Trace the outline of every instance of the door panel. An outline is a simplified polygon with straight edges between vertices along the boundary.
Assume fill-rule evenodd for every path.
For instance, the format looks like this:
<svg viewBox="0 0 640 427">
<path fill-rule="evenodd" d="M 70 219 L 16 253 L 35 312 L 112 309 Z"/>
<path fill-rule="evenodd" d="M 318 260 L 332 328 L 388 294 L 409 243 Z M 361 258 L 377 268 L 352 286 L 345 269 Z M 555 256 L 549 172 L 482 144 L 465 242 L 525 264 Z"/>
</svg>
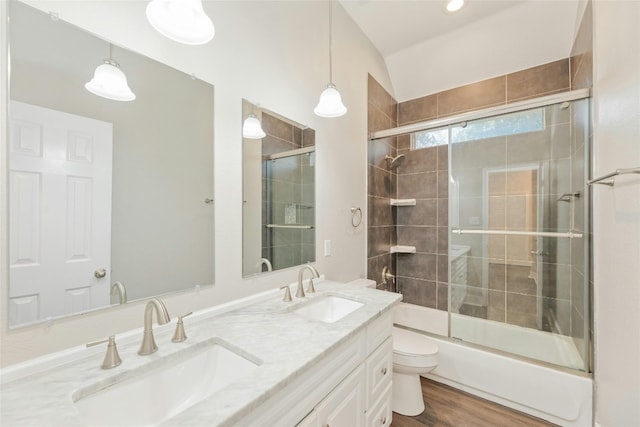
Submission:
<svg viewBox="0 0 640 427">
<path fill-rule="evenodd" d="M 9 219 L 10 239 L 10 298 L 12 302 L 12 323 L 24 323 L 109 305 L 110 264 L 112 149 L 112 124 L 48 109 L 11 100 L 10 107 L 10 215 Z M 97 269 L 106 269 L 107 275 L 99 279 L 93 275 Z"/>
</svg>

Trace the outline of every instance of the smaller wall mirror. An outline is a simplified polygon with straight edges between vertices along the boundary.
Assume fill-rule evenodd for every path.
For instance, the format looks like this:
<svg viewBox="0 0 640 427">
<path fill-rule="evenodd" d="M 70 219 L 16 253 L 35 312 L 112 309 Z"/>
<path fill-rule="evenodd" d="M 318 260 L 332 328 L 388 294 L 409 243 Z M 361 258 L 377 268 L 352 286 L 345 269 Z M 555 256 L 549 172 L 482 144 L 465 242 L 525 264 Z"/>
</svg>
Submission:
<svg viewBox="0 0 640 427">
<path fill-rule="evenodd" d="M 315 130 L 253 104 L 245 100 L 243 104 L 243 157 L 243 276 L 283 269 L 315 261 Z M 246 120 L 250 116 L 253 120 L 253 125 L 262 127 L 252 132 L 248 130 Z"/>
</svg>

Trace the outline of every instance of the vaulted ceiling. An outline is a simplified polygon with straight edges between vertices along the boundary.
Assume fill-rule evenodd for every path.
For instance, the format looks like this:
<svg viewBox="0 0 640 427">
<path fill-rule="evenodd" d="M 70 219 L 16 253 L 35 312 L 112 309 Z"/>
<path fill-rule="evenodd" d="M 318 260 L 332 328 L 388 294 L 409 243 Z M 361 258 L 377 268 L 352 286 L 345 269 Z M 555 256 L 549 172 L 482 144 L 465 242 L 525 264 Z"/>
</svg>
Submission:
<svg viewBox="0 0 640 427">
<path fill-rule="evenodd" d="M 579 0 L 467 0 L 467 4 L 457 13 L 446 13 L 444 0 L 341 0 L 341 4 L 347 12 L 384 57 L 397 100 L 402 101 L 415 98 L 439 91 L 561 59 L 569 56 L 575 32 Z"/>
</svg>

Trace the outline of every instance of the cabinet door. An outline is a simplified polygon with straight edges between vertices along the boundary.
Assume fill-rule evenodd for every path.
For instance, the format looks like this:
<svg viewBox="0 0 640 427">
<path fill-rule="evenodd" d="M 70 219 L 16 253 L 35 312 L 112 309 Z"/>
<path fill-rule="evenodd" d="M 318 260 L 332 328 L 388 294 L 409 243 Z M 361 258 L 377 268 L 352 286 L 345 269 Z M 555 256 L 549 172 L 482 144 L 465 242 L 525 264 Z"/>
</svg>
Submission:
<svg viewBox="0 0 640 427">
<path fill-rule="evenodd" d="M 341 383 L 316 407 L 316 412 L 318 416 L 318 425 L 324 427 L 357 427 L 365 425 L 365 385 L 366 379 L 364 367 L 361 365 Z"/>
</svg>

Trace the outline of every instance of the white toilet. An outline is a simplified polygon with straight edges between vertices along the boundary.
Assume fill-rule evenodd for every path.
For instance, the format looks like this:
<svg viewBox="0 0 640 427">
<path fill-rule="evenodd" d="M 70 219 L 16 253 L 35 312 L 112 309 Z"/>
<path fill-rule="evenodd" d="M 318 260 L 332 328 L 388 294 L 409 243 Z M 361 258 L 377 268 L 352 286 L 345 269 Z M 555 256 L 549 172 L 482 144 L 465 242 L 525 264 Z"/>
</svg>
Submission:
<svg viewBox="0 0 640 427">
<path fill-rule="evenodd" d="M 421 414 L 425 408 L 420 379 L 420 375 L 430 372 L 438 366 L 438 348 L 436 344 L 423 335 L 394 326 L 392 331 L 393 345 L 392 411 L 403 415 L 412 416 Z M 358 279 L 349 283 L 353 285 L 375 288 L 375 281 L 366 279 Z"/>
<path fill-rule="evenodd" d="M 425 408 L 420 380 L 420 374 L 426 374 L 438 366 L 438 348 L 436 344 L 423 335 L 393 326 L 393 362 L 392 395 L 392 411 L 403 415 L 412 416 L 421 414 Z"/>
</svg>

